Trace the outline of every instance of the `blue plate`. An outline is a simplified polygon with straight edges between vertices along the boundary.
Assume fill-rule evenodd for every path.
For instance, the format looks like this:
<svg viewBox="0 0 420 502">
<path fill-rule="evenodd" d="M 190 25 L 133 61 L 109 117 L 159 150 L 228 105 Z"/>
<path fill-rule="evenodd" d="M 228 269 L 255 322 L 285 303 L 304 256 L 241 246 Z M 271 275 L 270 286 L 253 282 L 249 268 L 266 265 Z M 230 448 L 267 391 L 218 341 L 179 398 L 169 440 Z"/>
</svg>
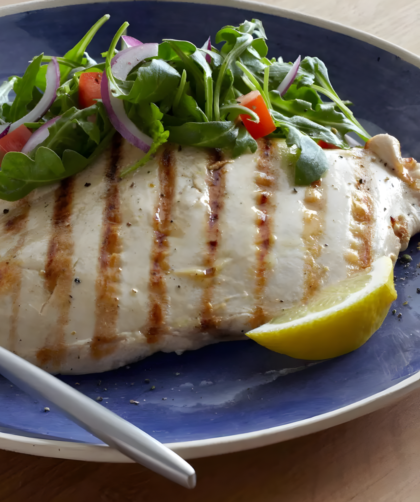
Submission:
<svg viewBox="0 0 420 502">
<path fill-rule="evenodd" d="M 223 343 L 179 356 L 174 354 L 157 354 L 144 361 L 103 374 L 61 378 L 93 399 L 102 397 L 102 404 L 165 443 L 201 444 L 199 455 L 209 454 L 215 444 L 233 444 L 236 438 L 258 438 L 273 431 L 298 429 L 302 423 L 322 423 L 323 417 L 357 406 L 404 387 L 401 383 L 417 381 L 413 376 L 420 370 L 420 295 L 416 293 L 420 283 L 419 272 L 420 252 L 415 238 L 408 251 L 414 260 L 407 266 L 398 262 L 395 270 L 398 299 L 393 307 L 402 317 L 390 313 L 382 327 L 368 343 L 354 353 L 326 362 L 310 365 L 270 352 L 250 341 Z M 355 115 L 400 138 L 404 155 L 420 158 L 420 144 L 417 124 L 420 107 L 420 69 L 391 53 L 363 41 L 335 31 L 272 14 L 252 12 L 234 7 L 174 2 L 165 3 L 142 1 L 63 6 L 8 15 L 0 19 L 0 80 L 12 74 L 21 74 L 32 57 L 41 52 L 60 55 L 66 52 L 104 12 L 112 15 L 111 20 L 102 28 L 88 51 L 94 57 L 106 48 L 118 27 L 126 20 L 131 21 L 130 33 L 145 42 L 159 41 L 163 38 L 183 38 L 201 45 L 222 26 L 257 17 L 263 21 L 269 40 L 270 56 L 282 55 L 286 60 L 295 60 L 299 54 L 317 56 L 327 63 L 333 84 L 340 95 L 354 102 Z M 48 413 L 43 412 L 45 403 L 35 401 L 0 377 L 0 432 L 23 437 L 97 444 L 98 440 L 54 410 Z M 130 404 L 130 400 L 138 401 L 139 405 Z M 255 5 L 256 10 L 265 8 Z"/>
</svg>

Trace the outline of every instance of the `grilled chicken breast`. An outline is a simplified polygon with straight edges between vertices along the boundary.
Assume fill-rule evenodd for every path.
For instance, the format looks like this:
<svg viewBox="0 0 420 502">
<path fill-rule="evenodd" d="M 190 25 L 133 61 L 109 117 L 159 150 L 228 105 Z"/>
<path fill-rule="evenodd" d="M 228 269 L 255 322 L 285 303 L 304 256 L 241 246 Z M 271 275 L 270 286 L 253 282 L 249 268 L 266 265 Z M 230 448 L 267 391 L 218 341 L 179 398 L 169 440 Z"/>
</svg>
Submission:
<svg viewBox="0 0 420 502">
<path fill-rule="evenodd" d="M 119 172 L 143 154 L 117 136 L 111 148 L 95 164 L 75 177 L 37 191 L 17 203 L 0 202 L 0 344 L 52 373 L 88 373 L 109 370 L 145 357 L 157 351 L 181 351 L 198 348 L 213 342 L 242 338 L 246 331 L 267 321 L 280 310 L 306 300 L 324 286 L 370 266 L 374 259 L 386 254 L 395 260 L 399 251 L 420 228 L 419 207 L 420 170 L 414 159 L 401 159 L 398 141 L 384 134 L 372 138 L 365 149 L 326 150 L 331 168 L 323 179 L 309 187 L 293 186 L 293 154 L 281 140 L 260 140 L 258 152 L 231 161 L 215 150 L 165 145 L 155 159 L 129 177 L 120 180 Z"/>
</svg>

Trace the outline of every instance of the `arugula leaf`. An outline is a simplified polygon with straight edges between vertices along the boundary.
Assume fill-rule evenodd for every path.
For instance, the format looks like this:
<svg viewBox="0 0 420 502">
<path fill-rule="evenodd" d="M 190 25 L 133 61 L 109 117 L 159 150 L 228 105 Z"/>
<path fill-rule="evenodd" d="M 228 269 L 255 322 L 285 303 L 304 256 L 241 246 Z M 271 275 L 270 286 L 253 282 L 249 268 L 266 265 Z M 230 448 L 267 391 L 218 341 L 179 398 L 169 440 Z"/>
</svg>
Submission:
<svg viewBox="0 0 420 502">
<path fill-rule="evenodd" d="M 264 38 L 256 38 L 258 39 L 254 39 L 251 45 L 248 49 L 248 51 L 252 53 L 255 57 L 263 58 L 267 56 L 268 51 L 268 47 L 266 43 Z"/>
<path fill-rule="evenodd" d="M 203 71 L 204 75 L 204 81 L 205 103 L 205 111 L 207 119 L 210 121 L 212 120 L 213 110 L 213 78 L 212 71 L 210 66 L 207 62 L 202 52 L 197 50 L 191 55 L 191 59 L 199 65 Z"/>
<path fill-rule="evenodd" d="M 18 79 L 18 77 L 10 77 L 8 81 L 4 81 L 0 86 L 0 123 L 8 122 L 7 121 L 6 117 L 11 106 L 11 102 L 9 100 L 9 95 Z"/>
<path fill-rule="evenodd" d="M 185 69 L 184 69 L 181 76 L 181 80 L 178 88 L 175 94 L 174 99 L 172 105 L 173 109 L 175 110 L 179 103 L 183 94 L 185 85 L 186 85 L 187 73 Z"/>
<path fill-rule="evenodd" d="M 311 138 L 316 141 L 322 140 L 328 143 L 333 144 L 339 148 L 348 149 L 349 147 L 346 142 L 335 134 L 328 128 L 302 117 L 297 116 L 289 117 L 283 115 L 276 111 L 272 111 L 272 116 L 276 124 L 282 124 L 294 127 Z M 273 132 L 272 136 L 276 136 L 283 137 L 282 130 Z"/>
<path fill-rule="evenodd" d="M 307 136 L 300 134 L 298 130 L 289 126 L 286 141 L 289 146 L 296 145 L 300 153 L 298 160 L 295 167 L 295 183 L 298 185 L 308 185 L 315 181 L 319 180 L 325 173 L 328 169 L 328 161 L 324 150 L 317 145 L 314 141 Z"/>
<path fill-rule="evenodd" d="M 261 21 L 257 19 L 252 19 L 252 21 L 244 21 L 238 28 L 239 31 L 243 33 L 248 33 L 252 35 L 254 35 L 254 34 L 258 37 L 263 39 L 267 39 L 267 38 L 263 25 Z"/>
<path fill-rule="evenodd" d="M 61 85 L 65 82 L 72 68 L 83 66 L 91 66 L 88 58 L 84 57 L 88 46 L 98 31 L 110 17 L 110 15 L 106 14 L 99 19 L 89 30 L 79 42 L 70 50 L 65 54 L 63 58 L 58 58 L 61 78 Z M 37 87 L 44 91 L 46 86 L 46 73 L 47 65 L 41 67 L 37 77 L 36 84 Z M 75 65 L 77 66 L 69 66 L 69 64 Z"/>
<path fill-rule="evenodd" d="M 5 119 L 9 122 L 15 122 L 25 116 L 28 112 L 28 105 L 32 102 L 36 78 L 40 68 L 42 58 L 42 54 L 34 58 L 27 68 L 22 78 L 15 77 L 13 89 L 16 95 L 16 96 L 12 104 L 8 109 L 3 106 L 3 112 L 6 112 Z"/>
<path fill-rule="evenodd" d="M 186 70 L 194 77 L 197 97 L 197 101 L 203 106 L 206 99 L 206 94 L 203 76 L 195 63 L 191 56 L 198 50 L 193 44 L 189 42 L 167 39 L 163 40 L 166 42 L 184 65 Z"/>
<path fill-rule="evenodd" d="M 366 142 L 371 137 L 368 132 L 364 129 L 356 119 L 351 111 L 339 97 L 332 86 L 329 79 L 328 71 L 324 63 L 318 57 L 306 57 L 301 63 L 301 67 L 308 72 L 312 74 L 315 82 L 312 86 L 313 89 L 325 95 L 334 102 L 347 118 L 357 127 L 358 131 L 354 131 Z"/>
<path fill-rule="evenodd" d="M 187 56 L 191 55 L 196 52 L 197 49 L 195 45 L 190 42 L 186 41 L 176 40 L 165 40 L 159 45 L 158 54 L 158 58 L 166 61 L 170 61 L 180 59 L 179 52 L 180 51 Z M 177 51 L 170 42 L 176 42 Z"/>
<path fill-rule="evenodd" d="M 182 118 L 186 122 L 192 121 L 197 122 L 208 122 L 207 116 L 201 109 L 198 105 L 195 99 L 192 97 L 189 82 L 187 82 L 184 87 L 182 94 L 177 104 L 174 103 L 173 108 L 174 116 Z"/>
<path fill-rule="evenodd" d="M 251 109 L 234 102 L 223 106 L 220 111 L 221 111 L 224 117 L 229 115 L 229 120 L 233 121 L 240 115 L 248 115 L 251 119 L 257 123 L 259 123 L 260 119 L 258 115 Z"/>
<path fill-rule="evenodd" d="M 253 139 L 243 124 L 242 123 L 239 127 L 238 135 L 234 146 L 232 154 L 234 158 L 235 158 L 243 154 L 248 153 L 248 150 L 253 153 L 257 150 L 258 146 L 257 142 Z"/>
<path fill-rule="evenodd" d="M 270 75 L 270 89 L 277 89 L 286 76 L 289 71 L 293 65 L 293 63 L 275 62 L 270 65 L 269 69 Z M 301 64 L 296 77 L 294 83 L 300 86 L 311 86 L 314 82 L 314 75 L 312 71 L 305 69 L 305 65 Z"/>
<path fill-rule="evenodd" d="M 214 98 L 214 117 L 216 120 L 220 120 L 221 90 L 223 79 L 225 74 L 227 70 L 235 61 L 249 46 L 253 40 L 252 36 L 248 34 L 245 34 L 235 39 L 235 43 L 231 51 L 227 55 L 220 69 L 217 79 L 215 87 Z"/>
<path fill-rule="evenodd" d="M 112 128 L 104 137 L 99 145 L 91 155 L 87 158 L 76 151 L 65 149 L 61 158 L 52 150 L 43 146 L 38 147 L 33 158 L 20 152 L 10 152 L 5 155 L 2 162 L 2 169 L 0 172 L 0 199 L 11 201 L 19 200 L 29 194 L 32 190 L 61 180 L 74 175 L 83 170 L 101 154 L 109 144 L 115 132 Z"/>
<path fill-rule="evenodd" d="M 174 68 L 164 61 L 157 59 L 153 60 L 139 67 L 135 74 L 136 78 L 128 95 L 124 98 L 133 103 L 138 103 L 142 101 L 151 102 L 155 103 L 160 101 L 173 91 L 174 87 L 178 86 L 181 76 Z"/>
<path fill-rule="evenodd" d="M 225 122 L 219 121 L 217 122 L 192 122 L 186 123 L 180 126 L 168 126 L 169 136 L 169 141 L 179 144 L 199 147 L 222 148 L 233 147 L 238 134 L 238 129 L 234 122 Z"/>
<path fill-rule="evenodd" d="M 271 100 L 274 110 L 290 117 L 301 117 L 312 123 L 308 123 L 309 129 L 312 127 L 314 132 L 321 130 L 320 126 L 330 131 L 323 131 L 328 135 L 330 139 L 320 138 L 341 148 L 348 148 L 347 144 L 344 140 L 344 135 L 350 132 L 354 132 L 358 134 L 362 134 L 360 128 L 346 117 L 342 112 L 336 110 L 334 103 L 326 103 L 318 104 L 313 108 L 310 102 L 299 99 L 289 100 L 285 100 L 280 97 L 277 91 L 272 91 L 270 95 Z"/>
<path fill-rule="evenodd" d="M 9 99 L 9 95 L 18 79 L 18 77 L 10 77 L 9 80 L 3 82 L 0 86 L 0 105 L 2 105 L 6 103 L 10 103 Z"/>
<path fill-rule="evenodd" d="M 128 117 L 145 133 L 152 137 L 153 143 L 149 151 L 135 164 L 122 171 L 121 177 L 123 177 L 146 164 L 155 153 L 160 146 L 168 141 L 169 131 L 165 130 L 161 121 L 163 116 L 158 107 L 153 103 L 143 103 L 145 102 L 132 106 Z"/>
<path fill-rule="evenodd" d="M 274 120 L 277 127 L 280 127 L 286 138 L 286 142 L 289 147 L 297 147 L 298 159 L 295 166 L 295 183 L 298 185 L 308 185 L 315 181 L 319 180 L 329 168 L 327 157 L 324 151 L 315 141 L 295 127 L 291 121 L 286 121 L 280 120 L 279 114 L 273 115 Z"/>
</svg>

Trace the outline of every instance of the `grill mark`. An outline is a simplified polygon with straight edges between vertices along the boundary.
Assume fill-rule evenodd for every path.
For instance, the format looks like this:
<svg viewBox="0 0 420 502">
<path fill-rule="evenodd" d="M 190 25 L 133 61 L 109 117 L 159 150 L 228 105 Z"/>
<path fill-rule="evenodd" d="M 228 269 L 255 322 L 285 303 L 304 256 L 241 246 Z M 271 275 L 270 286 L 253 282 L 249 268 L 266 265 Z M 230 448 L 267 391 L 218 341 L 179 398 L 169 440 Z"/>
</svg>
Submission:
<svg viewBox="0 0 420 502">
<path fill-rule="evenodd" d="M 356 189 L 352 195 L 351 215 L 353 219 L 354 224 L 349 227 L 353 238 L 353 240 L 350 245 L 350 250 L 346 255 L 346 260 L 348 264 L 348 274 L 350 275 L 355 272 L 365 269 L 371 266 L 372 262 L 372 245 L 374 217 L 374 203 L 371 195 L 369 192 L 369 184 L 366 178 L 366 169 L 362 163 L 363 158 L 359 157 L 359 166 L 355 169 L 356 183 L 355 182 Z"/>
<path fill-rule="evenodd" d="M 155 209 L 155 215 L 153 219 L 153 232 L 154 236 L 151 253 L 151 262 L 149 280 L 149 302 L 150 302 L 147 326 L 143 331 L 146 335 L 149 344 L 157 341 L 158 336 L 164 332 L 169 299 L 167 293 L 165 275 L 169 269 L 169 265 L 167 260 L 169 244 L 168 238 L 171 233 L 171 217 L 176 181 L 176 171 L 174 154 L 171 146 L 167 145 L 160 156 L 158 172 L 160 189 L 159 197 Z"/>
<path fill-rule="evenodd" d="M 74 245 L 71 221 L 73 204 L 75 179 L 72 177 L 62 180 L 55 192 L 55 200 L 52 218 L 52 230 L 49 242 L 45 266 L 44 286 L 49 295 L 53 306 L 58 312 L 57 322 L 47 337 L 45 346 L 37 352 L 37 359 L 43 366 L 51 362 L 54 367 L 58 367 L 66 352 L 65 339 L 65 327 L 68 323 L 70 306 L 69 296 L 71 291 L 73 276 L 73 263 Z"/>
<path fill-rule="evenodd" d="M 120 281 L 121 272 L 120 268 L 122 244 L 120 234 L 120 228 L 122 224 L 119 189 L 119 162 L 121 153 L 122 139 L 120 135 L 116 135 L 112 144 L 109 163 L 105 173 L 107 184 L 103 214 L 101 240 L 97 269 L 95 318 L 96 318 L 94 334 L 91 345 L 91 354 L 93 358 L 98 359 L 109 355 L 116 350 L 119 339 L 116 332 L 119 307 Z"/>
<path fill-rule="evenodd" d="M 28 200 L 29 199 L 25 198 L 18 201 L 16 208 L 14 209 L 12 217 L 5 222 L 4 229 L 5 233 L 11 233 L 16 234 L 22 232 L 26 228 L 27 220 L 29 212 L 30 205 Z"/>
<path fill-rule="evenodd" d="M 257 229 L 255 241 L 256 249 L 256 263 L 255 276 L 256 280 L 255 284 L 254 293 L 256 303 L 254 309 L 250 322 L 253 328 L 263 324 L 267 319 L 267 313 L 264 307 L 264 295 L 267 283 L 267 261 L 273 244 L 272 223 L 275 211 L 274 196 L 273 190 L 275 190 L 277 183 L 274 170 L 272 166 L 273 148 L 272 142 L 265 138 L 259 141 L 259 157 L 257 163 L 257 174 L 255 179 L 255 183 L 257 187 L 255 205 L 257 212 L 256 223 Z"/>
<path fill-rule="evenodd" d="M 28 198 L 24 198 L 18 202 L 14 212 L 14 216 L 5 222 L 4 227 L 5 232 L 14 234 L 21 233 L 17 243 L 6 255 L 6 256 L 0 263 L 0 294 L 9 294 L 12 302 L 12 310 L 11 314 L 8 341 L 9 350 L 16 352 L 17 325 L 20 308 L 19 302 L 22 284 L 22 270 L 16 259 L 18 254 L 24 245 L 26 236 L 25 233 L 30 210 L 30 204 Z"/>
<path fill-rule="evenodd" d="M 206 182 L 208 188 L 209 198 L 209 206 L 210 210 L 207 223 L 207 248 L 203 263 L 205 270 L 204 280 L 205 280 L 201 302 L 200 317 L 200 323 L 202 331 L 216 328 L 220 320 L 215 317 L 213 306 L 211 301 L 215 284 L 216 269 L 215 264 L 219 242 L 220 234 L 219 222 L 224 206 L 224 197 L 226 185 L 226 172 L 224 166 L 223 157 L 220 150 L 215 149 L 210 152 Z M 219 168 L 215 169 L 216 164 Z"/>
<path fill-rule="evenodd" d="M 326 198 L 326 192 L 321 180 L 314 182 L 306 189 L 304 199 L 303 229 L 302 238 L 305 247 L 304 262 L 304 291 L 302 299 L 306 303 L 319 289 L 326 273 L 326 269 L 317 262 L 322 253 L 323 248 L 320 239 L 324 232 L 325 220 Z"/>
</svg>

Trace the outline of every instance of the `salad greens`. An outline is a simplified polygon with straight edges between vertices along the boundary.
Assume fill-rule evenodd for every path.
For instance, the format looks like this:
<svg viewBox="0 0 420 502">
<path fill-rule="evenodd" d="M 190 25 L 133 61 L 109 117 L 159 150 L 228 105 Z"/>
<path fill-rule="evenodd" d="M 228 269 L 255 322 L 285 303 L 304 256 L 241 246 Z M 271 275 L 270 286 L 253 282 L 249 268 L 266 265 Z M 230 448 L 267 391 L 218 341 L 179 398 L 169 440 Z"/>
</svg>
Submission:
<svg viewBox="0 0 420 502">
<path fill-rule="evenodd" d="M 166 39 L 159 44 L 156 57 L 148 57 L 133 66 L 124 80 L 117 78 L 112 71 L 113 58 L 118 53 L 117 46 L 129 23 L 123 23 L 104 55 L 106 61 L 98 64 L 86 51 L 95 34 L 108 19 L 107 15 L 101 18 L 76 45 L 62 57 L 56 57 L 60 74 L 55 100 L 40 121 L 26 124 L 33 132 L 55 117 L 60 118 L 48 126 L 49 136 L 28 153 L 10 152 L 3 157 L 0 174 L 0 198 L 8 200 L 20 199 L 36 188 L 73 175 L 87 167 L 108 145 L 115 131 L 106 108 L 100 99 L 86 109 L 79 109 L 79 77 L 86 72 L 105 72 L 113 98 L 122 99 L 127 117 L 142 133 L 151 138 L 151 148 L 141 160 L 121 173 L 122 177 L 145 164 L 162 144 L 168 141 L 182 145 L 221 149 L 233 157 L 257 150 L 257 143 L 239 117 L 245 115 L 257 124 L 261 120 L 257 112 L 237 102 L 237 98 L 252 91 L 259 91 L 277 128 L 268 137 L 285 138 L 287 145 L 296 149 L 295 184 L 306 185 L 319 179 L 329 167 L 325 151 L 317 144 L 320 140 L 344 149 L 350 148 L 345 134 L 356 133 L 364 142 L 370 137 L 332 87 L 326 66 L 318 57 L 306 57 L 301 63 L 294 80 L 283 96 L 277 90 L 291 69 L 293 63 L 285 63 L 282 59 L 268 58 L 267 36 L 260 20 L 246 21 L 239 26 L 225 26 L 215 36 L 217 48 L 206 42 L 201 49 L 189 41 Z M 42 54 L 33 58 L 22 77 L 14 76 L 0 86 L 0 125 L 17 122 L 34 109 L 46 90 L 48 65 L 55 57 Z M 16 94 L 13 102 L 8 101 L 11 90 Z"/>
</svg>

